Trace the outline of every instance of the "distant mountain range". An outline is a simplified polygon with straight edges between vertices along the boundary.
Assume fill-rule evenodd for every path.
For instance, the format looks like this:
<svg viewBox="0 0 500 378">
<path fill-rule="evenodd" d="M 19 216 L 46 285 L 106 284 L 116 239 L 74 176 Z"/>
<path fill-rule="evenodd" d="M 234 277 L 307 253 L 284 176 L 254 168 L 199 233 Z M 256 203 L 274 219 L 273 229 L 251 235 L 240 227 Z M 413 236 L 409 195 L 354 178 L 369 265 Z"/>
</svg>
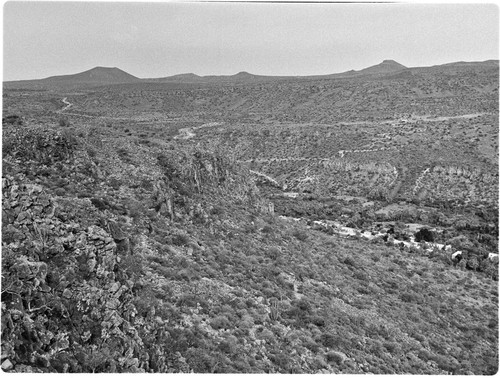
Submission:
<svg viewBox="0 0 500 378">
<path fill-rule="evenodd" d="M 335 74 L 323 75 L 301 76 L 272 76 L 254 75 L 247 72 L 240 72 L 234 75 L 208 76 L 199 76 L 192 73 L 176 75 L 157 79 L 149 79 L 150 81 L 157 82 L 172 82 L 195 83 L 235 82 L 245 83 L 267 81 L 298 79 L 311 79 L 332 78 L 349 77 L 373 74 L 383 74 L 397 72 L 408 68 L 392 60 L 384 60 L 382 63 L 357 71 L 352 70 L 347 72 Z"/>
<path fill-rule="evenodd" d="M 160 78 L 154 79 L 145 79 L 152 82 L 169 82 L 192 83 L 206 83 L 229 82 L 251 82 L 266 81 L 293 77 L 275 76 L 267 76 L 257 75 L 251 74 L 247 72 L 240 72 L 234 75 L 217 75 L 201 76 L 191 73 L 183 74 Z"/>
<path fill-rule="evenodd" d="M 433 72 L 437 70 L 451 70 L 477 67 L 498 68 L 499 60 L 490 60 L 482 62 L 458 62 L 428 67 L 417 67 L 409 68 L 393 60 L 385 60 L 379 64 L 358 71 L 352 70 L 346 72 L 326 75 L 298 76 L 272 76 L 256 75 L 246 72 L 240 72 L 234 75 L 218 75 L 200 76 L 193 73 L 188 73 L 159 78 L 151 78 L 141 79 L 115 67 L 97 67 L 80 73 L 69 75 L 54 76 L 43 79 L 4 82 L 4 84 L 15 87 L 27 85 L 31 87 L 59 87 L 109 85 L 118 84 L 145 83 L 165 83 L 198 84 L 237 83 L 243 84 L 283 80 L 312 80 L 321 79 L 354 78 L 368 76 L 383 77 L 387 75 L 410 74 L 418 72 Z"/>
</svg>

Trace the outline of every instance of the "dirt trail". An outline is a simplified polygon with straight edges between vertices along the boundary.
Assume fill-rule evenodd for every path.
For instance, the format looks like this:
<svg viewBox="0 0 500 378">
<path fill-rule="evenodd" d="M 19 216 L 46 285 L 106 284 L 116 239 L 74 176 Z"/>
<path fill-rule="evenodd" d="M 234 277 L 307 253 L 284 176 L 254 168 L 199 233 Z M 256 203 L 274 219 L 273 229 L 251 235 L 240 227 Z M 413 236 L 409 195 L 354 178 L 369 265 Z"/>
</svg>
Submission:
<svg viewBox="0 0 500 378">
<path fill-rule="evenodd" d="M 190 139 L 196 136 L 197 135 L 193 132 L 202 128 L 217 126 L 224 124 L 221 122 L 210 122 L 194 127 L 182 128 L 178 130 L 180 135 L 174 136 L 174 139 Z"/>
<path fill-rule="evenodd" d="M 468 119 L 487 114 L 489 114 L 490 113 L 483 112 L 481 113 L 477 113 L 467 114 L 456 116 L 446 116 L 434 117 L 429 115 L 419 116 L 414 116 L 411 118 L 406 120 L 406 122 L 414 122 L 423 120 L 429 122 L 437 122 L 449 120 L 454 119 Z"/>
<path fill-rule="evenodd" d="M 354 153 L 371 152 L 375 152 L 387 150 L 395 150 L 398 148 L 396 147 L 379 147 L 381 148 L 373 149 L 364 149 L 346 150 L 342 150 L 338 151 L 338 153 L 342 158 L 347 153 Z"/>
<path fill-rule="evenodd" d="M 174 135 L 174 139 L 190 139 L 196 135 L 192 132 L 193 128 L 183 128 L 178 130 L 179 132 L 179 134 L 175 136 Z"/>
<path fill-rule="evenodd" d="M 113 117 L 109 116 L 93 115 L 66 112 L 69 108 L 73 106 L 74 104 L 67 101 L 67 97 L 64 98 L 60 100 L 66 105 L 61 109 L 56 112 L 59 113 L 63 113 L 63 111 L 65 115 L 68 115 L 80 117 L 97 119 L 112 120 L 126 121 L 130 121 L 131 117 Z"/>
<path fill-rule="evenodd" d="M 444 121 L 452 119 L 465 119 L 474 118 L 481 115 L 492 114 L 487 112 L 478 112 L 480 113 L 475 113 L 453 116 L 440 116 L 440 117 L 429 115 L 412 115 L 411 117 L 377 121 L 365 121 L 339 122 L 340 125 L 345 126 L 354 126 L 371 125 L 375 123 L 395 125 L 401 122 L 410 123 L 414 123 L 420 121 L 435 122 Z"/>
<path fill-rule="evenodd" d="M 269 176 L 263 173 L 256 171 L 253 170 L 249 170 L 249 172 L 254 174 L 260 177 L 262 177 L 272 183 L 276 186 L 281 188 L 282 186 L 276 180 Z"/>
<path fill-rule="evenodd" d="M 292 157 L 288 158 L 277 158 L 261 159 L 257 159 L 239 160 L 239 162 L 246 163 L 256 162 L 260 163 L 271 162 L 295 161 L 300 161 L 321 160 L 332 160 L 329 158 L 317 158 L 313 157 L 309 158 L 303 157 L 295 158 Z"/>
<path fill-rule="evenodd" d="M 287 158 L 277 158 L 259 159 L 255 159 L 239 160 L 239 162 L 246 163 L 256 162 L 257 163 L 276 162 L 299 161 L 327 161 L 336 160 L 337 157 L 324 158 L 314 157 L 291 157 Z M 392 150 L 396 150 L 396 147 L 383 147 L 376 149 L 367 149 L 345 150 L 340 150 L 336 153 L 342 158 L 348 153 L 355 153 L 374 152 Z"/>
<path fill-rule="evenodd" d="M 67 101 L 67 97 L 66 97 L 61 100 L 65 105 L 66 106 L 62 108 L 62 109 L 57 112 L 62 113 L 71 107 L 73 104 Z"/>
</svg>

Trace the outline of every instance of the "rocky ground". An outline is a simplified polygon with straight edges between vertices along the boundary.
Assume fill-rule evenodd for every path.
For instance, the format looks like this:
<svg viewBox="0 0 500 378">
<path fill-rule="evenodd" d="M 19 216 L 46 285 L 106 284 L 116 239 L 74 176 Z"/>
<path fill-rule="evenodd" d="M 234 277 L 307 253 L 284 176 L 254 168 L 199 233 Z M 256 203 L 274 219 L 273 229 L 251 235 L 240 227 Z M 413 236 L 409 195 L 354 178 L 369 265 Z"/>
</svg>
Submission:
<svg viewBox="0 0 500 378">
<path fill-rule="evenodd" d="M 446 254 L 426 255 L 360 240 L 348 240 L 278 218 L 253 182 L 250 172 L 214 152 L 171 144 L 170 149 L 118 136 L 104 143 L 108 130 L 55 125 L 51 126 L 4 126 L 2 265 L 2 367 L 5 371 L 26 372 L 178 372 L 413 373 L 430 374 L 459 373 L 490 374 L 496 370 L 496 305 L 498 298 L 496 283 L 487 273 L 454 267 Z"/>
<path fill-rule="evenodd" d="M 361 81 L 277 82 L 242 85 L 192 86 L 152 84 L 122 85 L 67 91 L 10 89 L 5 91 L 2 151 L 2 309 L 1 366 L 8 372 L 318 373 L 381 374 L 496 374 L 498 367 L 498 265 L 486 257 L 498 248 L 498 161 L 498 116 L 491 71 L 466 72 L 458 70 L 442 82 L 427 74 Z M 453 262 L 449 251 L 401 248 L 380 238 L 344 237 L 313 221 L 329 221 L 367 232 L 389 227 L 403 236 L 417 223 L 436 230 L 436 241 L 464 252 L 462 263 Z M 298 222 L 280 216 L 305 219 Z"/>
</svg>

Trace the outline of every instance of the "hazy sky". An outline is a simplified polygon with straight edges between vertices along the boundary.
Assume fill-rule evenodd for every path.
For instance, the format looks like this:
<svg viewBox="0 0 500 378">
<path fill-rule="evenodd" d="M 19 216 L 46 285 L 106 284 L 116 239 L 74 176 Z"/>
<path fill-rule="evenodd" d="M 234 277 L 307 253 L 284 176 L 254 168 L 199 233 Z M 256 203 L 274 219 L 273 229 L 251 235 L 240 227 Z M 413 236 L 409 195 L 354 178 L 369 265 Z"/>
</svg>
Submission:
<svg viewBox="0 0 500 378">
<path fill-rule="evenodd" d="M 303 75 L 336 73 L 377 64 L 386 59 L 392 59 L 409 67 L 424 66 L 460 61 L 479 61 L 499 58 L 499 10 L 495 4 L 363 4 L 194 3 L 40 2 L 13 2 L 5 3 L 3 9 L 3 80 L 42 78 L 53 75 L 77 73 L 98 66 L 118 67 L 140 78 L 168 76 L 181 73 L 193 72 L 200 75 L 219 74 L 234 74 L 241 71 L 267 75 Z"/>
</svg>

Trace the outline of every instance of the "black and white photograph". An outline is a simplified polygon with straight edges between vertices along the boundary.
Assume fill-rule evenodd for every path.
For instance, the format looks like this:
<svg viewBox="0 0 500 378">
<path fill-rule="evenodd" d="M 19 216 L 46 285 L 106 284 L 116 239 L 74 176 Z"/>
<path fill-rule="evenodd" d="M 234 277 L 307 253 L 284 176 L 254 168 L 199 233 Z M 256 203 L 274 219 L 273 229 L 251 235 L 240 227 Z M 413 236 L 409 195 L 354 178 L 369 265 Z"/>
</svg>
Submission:
<svg viewBox="0 0 500 378">
<path fill-rule="evenodd" d="M 13 1 L 2 3 L 2 91 L 1 368 L 3 373 L 321 374 L 432 375 L 497 375 L 499 362 L 499 254 L 499 9 L 498 3 L 277 1 Z"/>
</svg>

